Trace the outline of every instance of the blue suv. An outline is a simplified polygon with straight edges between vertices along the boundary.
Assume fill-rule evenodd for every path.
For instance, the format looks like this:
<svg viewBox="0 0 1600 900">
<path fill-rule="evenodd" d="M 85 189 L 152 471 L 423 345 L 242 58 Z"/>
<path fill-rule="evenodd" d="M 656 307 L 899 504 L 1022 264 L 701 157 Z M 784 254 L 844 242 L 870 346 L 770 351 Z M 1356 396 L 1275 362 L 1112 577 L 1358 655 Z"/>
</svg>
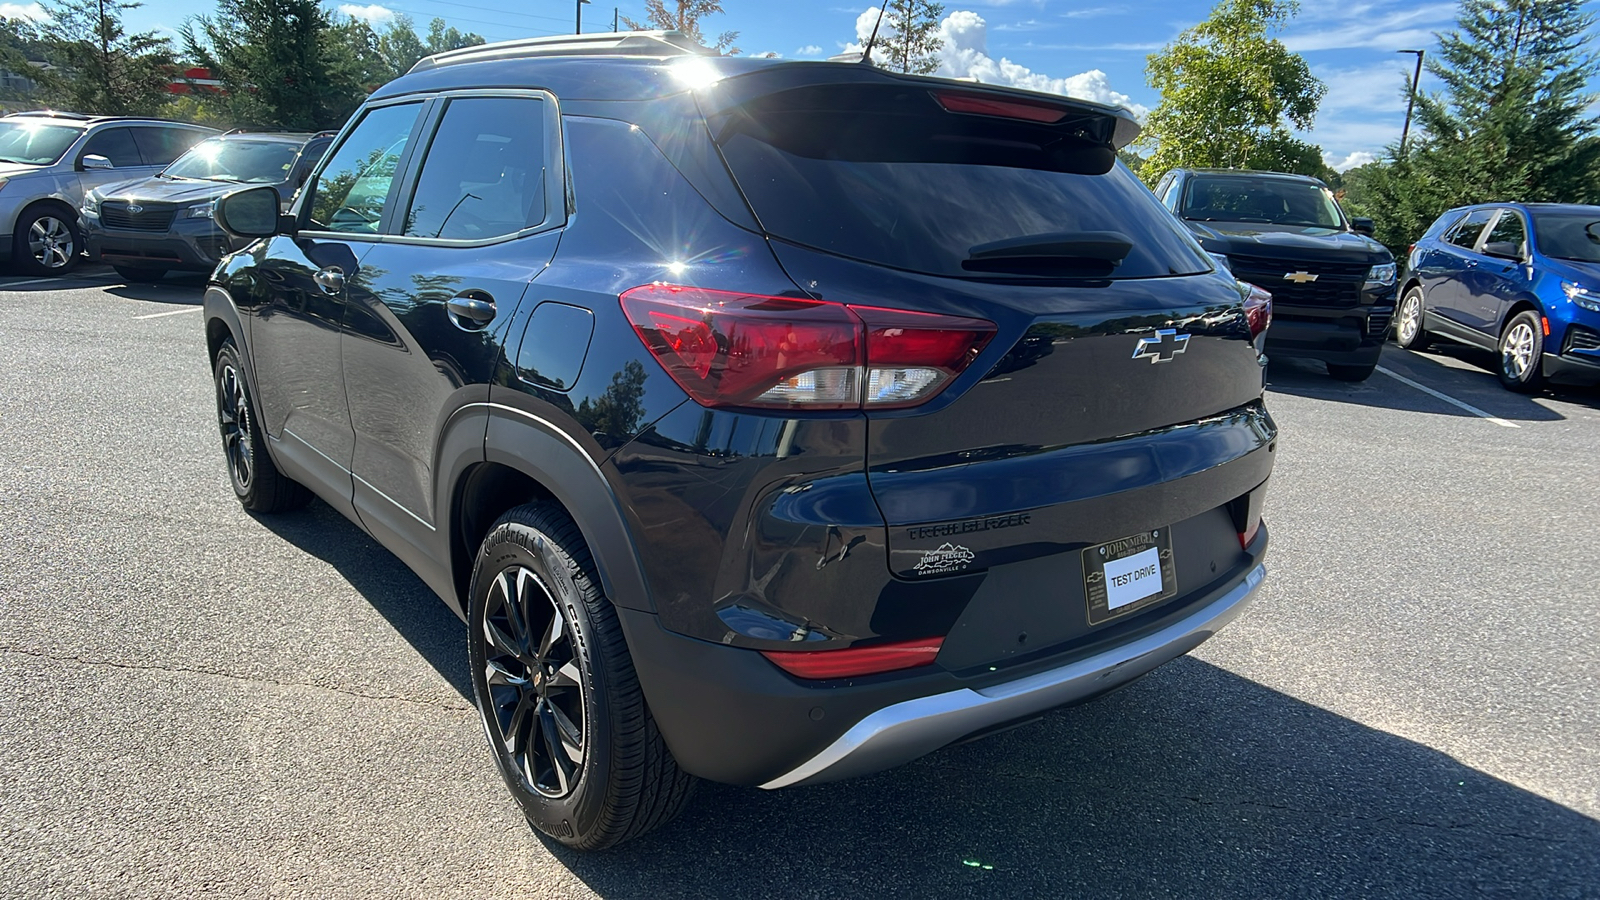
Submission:
<svg viewBox="0 0 1600 900">
<path fill-rule="evenodd" d="M 1600 383 L 1600 207 L 1558 204 L 1491 204 L 1454 209 L 1442 215 L 1410 249 L 1408 272 L 1397 317 L 1396 338 L 1401 348 L 1422 349 L 1439 337 L 1497 351 L 1498 374 L 1505 387 L 1518 392 L 1536 392 L 1547 382 L 1589 385 Z"/>
</svg>

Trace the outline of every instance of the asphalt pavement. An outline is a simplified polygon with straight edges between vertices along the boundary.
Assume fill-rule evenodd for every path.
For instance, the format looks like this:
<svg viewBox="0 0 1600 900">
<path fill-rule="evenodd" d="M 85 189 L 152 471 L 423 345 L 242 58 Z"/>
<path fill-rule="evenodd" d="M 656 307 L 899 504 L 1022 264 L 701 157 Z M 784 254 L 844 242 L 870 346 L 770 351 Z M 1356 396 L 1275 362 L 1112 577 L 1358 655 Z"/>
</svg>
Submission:
<svg viewBox="0 0 1600 900">
<path fill-rule="evenodd" d="M 1310 363 L 1274 362 L 1268 403 L 1283 430 L 1267 511 L 1270 577 L 1252 610 L 1201 650 L 1098 702 L 862 780 L 772 793 L 705 784 L 685 816 L 662 831 L 604 854 L 577 855 L 534 836 L 499 783 L 469 699 L 462 624 L 387 552 L 325 505 L 270 519 L 245 515 L 230 494 L 216 431 L 195 279 L 122 287 L 102 268 L 57 281 L 0 276 L 0 896 L 7 897 L 1188 897 L 1600 897 L 1600 563 L 1593 548 L 1600 511 L 1600 391 L 1521 397 L 1501 390 L 1480 353 L 1386 351 L 1381 372 L 1358 386 L 1331 381 Z"/>
</svg>

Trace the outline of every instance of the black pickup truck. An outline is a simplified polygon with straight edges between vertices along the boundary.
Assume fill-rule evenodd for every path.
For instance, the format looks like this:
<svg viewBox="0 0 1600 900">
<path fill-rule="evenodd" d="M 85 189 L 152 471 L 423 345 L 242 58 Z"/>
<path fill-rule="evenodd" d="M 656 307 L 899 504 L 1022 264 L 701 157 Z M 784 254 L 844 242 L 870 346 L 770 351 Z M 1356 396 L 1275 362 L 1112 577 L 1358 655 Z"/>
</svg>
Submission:
<svg viewBox="0 0 1600 900">
<path fill-rule="evenodd" d="M 1388 250 L 1372 238 L 1371 220 L 1347 218 L 1327 186 L 1316 178 L 1272 172 L 1228 169 L 1175 169 L 1164 174 L 1154 191 L 1164 204 L 1189 226 L 1205 249 L 1228 266 L 1237 278 L 1273 293 L 1274 319 L 1265 341 L 1268 354 L 1322 360 L 1333 378 L 1362 382 L 1374 372 L 1395 308 L 1396 263 Z"/>
</svg>

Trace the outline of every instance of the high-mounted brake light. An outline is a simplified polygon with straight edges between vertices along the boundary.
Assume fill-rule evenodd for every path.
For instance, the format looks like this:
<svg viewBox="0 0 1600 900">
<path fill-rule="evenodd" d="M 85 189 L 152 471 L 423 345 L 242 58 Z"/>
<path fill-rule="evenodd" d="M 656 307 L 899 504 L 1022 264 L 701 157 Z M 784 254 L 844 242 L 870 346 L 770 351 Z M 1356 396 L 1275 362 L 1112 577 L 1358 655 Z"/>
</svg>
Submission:
<svg viewBox="0 0 1600 900">
<path fill-rule="evenodd" d="M 765 657 L 790 674 L 806 679 L 824 679 L 867 675 L 901 670 L 931 664 L 942 647 L 943 637 L 831 650 L 803 651 L 760 651 Z"/>
<path fill-rule="evenodd" d="M 978 94 L 947 91 L 936 91 L 934 97 L 944 109 L 950 112 L 991 116 L 1016 119 L 1047 124 L 1053 124 L 1065 119 L 1069 112 L 1061 107 L 1015 99 L 1006 99 Z"/>
<path fill-rule="evenodd" d="M 1267 330 L 1271 323 L 1273 305 L 1272 294 L 1252 284 L 1245 284 L 1250 289 L 1244 300 L 1243 306 L 1247 319 L 1252 339 L 1259 336 Z"/>
<path fill-rule="evenodd" d="M 985 320 L 858 306 L 809 299 L 764 296 L 654 283 L 621 294 L 622 310 L 647 348 L 677 384 L 703 406 L 804 409 L 890 408 L 917 405 L 934 397 L 979 354 L 996 332 L 995 324 Z"/>
</svg>

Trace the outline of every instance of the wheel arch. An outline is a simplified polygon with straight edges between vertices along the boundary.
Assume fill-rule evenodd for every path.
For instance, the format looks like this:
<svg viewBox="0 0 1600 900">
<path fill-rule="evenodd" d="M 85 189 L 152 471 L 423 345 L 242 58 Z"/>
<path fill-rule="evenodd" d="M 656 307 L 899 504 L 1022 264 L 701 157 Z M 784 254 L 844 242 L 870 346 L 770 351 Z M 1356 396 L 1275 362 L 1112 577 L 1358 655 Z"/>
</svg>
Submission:
<svg viewBox="0 0 1600 900">
<path fill-rule="evenodd" d="M 508 510 L 530 502 L 547 501 L 559 505 L 576 524 L 594 561 L 604 594 L 616 605 L 650 612 L 654 611 L 634 540 L 614 488 L 590 452 L 548 419 L 519 409 L 490 403 L 483 458 L 464 468 L 452 480 L 449 520 L 451 576 L 464 613 L 475 556 L 493 523 Z"/>
<path fill-rule="evenodd" d="M 67 200 L 53 196 L 46 196 L 34 200 L 28 203 L 20 209 L 13 224 L 13 234 L 20 234 L 21 224 L 29 216 L 43 209 L 50 208 L 62 211 L 65 217 L 81 235 L 81 230 L 77 224 L 78 215 L 76 210 Z"/>
<path fill-rule="evenodd" d="M 1402 299 L 1411 289 L 1415 288 L 1422 292 L 1425 306 L 1426 293 L 1420 278 L 1413 275 L 1407 278 L 1402 284 L 1398 292 L 1398 298 Z"/>
<path fill-rule="evenodd" d="M 1502 335 L 1509 322 L 1522 311 L 1532 311 L 1542 319 L 1545 317 L 1543 309 L 1536 299 L 1523 294 L 1511 302 L 1507 307 L 1498 324 L 1496 335 Z M 1540 335 L 1541 342 L 1545 335 Z"/>
</svg>

